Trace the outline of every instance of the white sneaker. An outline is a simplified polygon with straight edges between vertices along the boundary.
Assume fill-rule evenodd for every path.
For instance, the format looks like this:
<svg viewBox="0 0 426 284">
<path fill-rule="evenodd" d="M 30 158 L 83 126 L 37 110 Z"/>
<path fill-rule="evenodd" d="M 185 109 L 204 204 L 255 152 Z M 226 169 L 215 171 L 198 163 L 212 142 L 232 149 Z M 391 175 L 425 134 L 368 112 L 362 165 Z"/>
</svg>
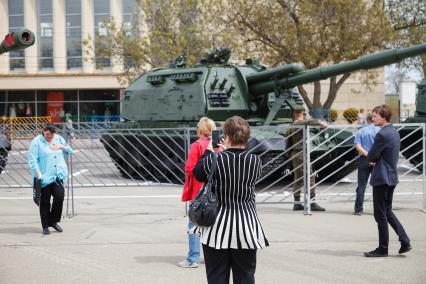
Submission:
<svg viewBox="0 0 426 284">
<path fill-rule="evenodd" d="M 198 267 L 198 263 L 191 263 L 185 259 L 185 260 L 182 261 L 178 263 L 177 264 L 178 267 L 187 268 L 196 268 Z"/>
</svg>

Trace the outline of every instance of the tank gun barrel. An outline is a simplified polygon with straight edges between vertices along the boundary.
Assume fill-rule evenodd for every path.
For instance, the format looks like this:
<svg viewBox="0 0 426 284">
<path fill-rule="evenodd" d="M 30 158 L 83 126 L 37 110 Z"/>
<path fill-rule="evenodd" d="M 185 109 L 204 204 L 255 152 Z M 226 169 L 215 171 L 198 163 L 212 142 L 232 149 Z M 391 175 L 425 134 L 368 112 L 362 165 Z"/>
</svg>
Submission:
<svg viewBox="0 0 426 284">
<path fill-rule="evenodd" d="M 12 51 L 16 51 L 22 49 L 24 49 L 34 44 L 35 40 L 35 37 L 33 32 L 27 29 L 20 29 L 12 32 L 6 35 L 4 39 L 0 44 L 0 55 L 7 52 Z"/>
<path fill-rule="evenodd" d="M 282 79 L 270 79 L 265 81 L 253 80 L 249 80 L 249 77 L 260 77 L 262 73 L 278 69 L 279 67 L 252 75 L 247 77 L 248 85 L 251 95 L 258 95 L 274 91 L 277 86 L 284 89 L 288 89 L 300 85 L 325 79 L 335 76 L 360 70 L 376 68 L 395 63 L 407 58 L 417 56 L 426 53 L 426 44 L 421 44 L 410 47 L 393 49 L 361 57 L 358 59 L 324 67 L 320 67 L 305 71 L 297 72 L 296 74 L 281 78 Z M 273 77 L 270 74 L 269 77 Z"/>
<path fill-rule="evenodd" d="M 292 63 L 294 64 L 289 64 L 269 69 L 258 73 L 247 75 L 246 79 L 249 84 L 253 84 L 257 82 L 263 82 L 270 79 L 283 77 L 292 75 L 293 74 L 299 73 L 305 70 L 303 65 L 298 63 Z"/>
</svg>

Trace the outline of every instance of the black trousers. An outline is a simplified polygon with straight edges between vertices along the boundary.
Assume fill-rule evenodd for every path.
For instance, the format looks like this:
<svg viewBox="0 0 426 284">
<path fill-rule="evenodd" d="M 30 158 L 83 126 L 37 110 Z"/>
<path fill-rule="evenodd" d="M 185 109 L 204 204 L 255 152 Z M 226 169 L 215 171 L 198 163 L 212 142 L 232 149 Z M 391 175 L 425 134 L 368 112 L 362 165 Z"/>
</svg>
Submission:
<svg viewBox="0 0 426 284">
<path fill-rule="evenodd" d="M 254 276 L 256 268 L 256 249 L 215 249 L 203 244 L 203 251 L 204 255 L 207 278 L 209 284 L 228 284 L 230 279 L 230 271 L 232 268 L 233 280 L 233 284 L 255 284 L 255 278 Z"/>
<path fill-rule="evenodd" d="M 392 209 L 393 191 L 394 193 L 395 186 L 382 185 L 380 186 L 373 186 L 373 194 L 374 216 L 378 226 L 379 236 L 379 249 L 383 252 L 388 252 L 389 234 L 388 227 L 388 223 L 389 223 L 398 236 L 401 244 L 409 245 L 410 241 L 403 227 L 393 212 Z"/>
<path fill-rule="evenodd" d="M 64 198 L 64 191 L 63 182 L 60 180 L 56 180 L 56 181 L 46 186 L 41 189 L 41 196 L 39 210 L 40 208 L 40 216 L 43 229 L 46 228 L 55 223 L 60 222 L 61 218 L 62 211 Z M 53 196 L 53 200 L 52 207 L 50 201 L 52 195 Z"/>
</svg>

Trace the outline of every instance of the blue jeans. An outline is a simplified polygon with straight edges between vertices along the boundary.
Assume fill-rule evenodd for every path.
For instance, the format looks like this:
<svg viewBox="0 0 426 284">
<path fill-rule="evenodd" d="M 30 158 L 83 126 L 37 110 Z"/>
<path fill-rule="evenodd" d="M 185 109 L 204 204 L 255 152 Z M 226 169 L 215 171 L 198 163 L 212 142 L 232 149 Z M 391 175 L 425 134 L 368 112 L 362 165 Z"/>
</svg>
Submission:
<svg viewBox="0 0 426 284">
<path fill-rule="evenodd" d="M 363 212 L 363 205 L 365 192 L 368 181 L 368 179 L 371 173 L 372 169 L 372 168 L 368 166 L 367 158 L 364 156 L 360 156 L 359 160 L 358 171 L 358 185 L 356 189 L 356 198 L 354 211 L 357 212 Z"/>
<path fill-rule="evenodd" d="M 188 234 L 189 252 L 188 252 L 186 260 L 191 263 L 198 263 L 200 258 L 200 238 L 193 234 Z M 188 220 L 188 230 L 189 230 L 194 226 L 190 220 Z"/>
</svg>

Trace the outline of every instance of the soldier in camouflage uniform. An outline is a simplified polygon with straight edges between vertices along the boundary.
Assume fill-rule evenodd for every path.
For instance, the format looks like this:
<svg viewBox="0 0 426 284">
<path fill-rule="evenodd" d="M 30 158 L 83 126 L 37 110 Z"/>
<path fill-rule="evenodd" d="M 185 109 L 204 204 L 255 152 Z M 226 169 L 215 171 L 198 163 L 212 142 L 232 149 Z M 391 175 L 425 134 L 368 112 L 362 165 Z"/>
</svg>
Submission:
<svg viewBox="0 0 426 284">
<path fill-rule="evenodd" d="M 303 165 L 304 161 L 303 152 L 303 133 L 302 128 L 296 128 L 292 129 L 289 129 L 286 134 L 286 141 L 287 149 L 293 147 L 290 152 L 292 163 L 293 169 L 295 169 L 293 173 L 294 177 L 293 192 L 295 202 L 300 202 L 300 194 L 303 189 L 304 183 L 303 174 Z M 327 127 L 326 123 L 316 119 L 305 120 L 305 114 L 304 109 L 294 109 L 293 114 L 294 118 L 293 125 L 301 126 L 299 125 L 308 126 L 316 126 Z M 315 179 L 314 175 L 311 175 L 310 180 L 310 197 L 313 201 L 315 197 Z M 311 211 L 325 211 L 325 209 L 314 202 L 315 203 L 311 203 Z M 304 210 L 304 206 L 301 204 L 295 203 L 293 209 L 294 210 Z M 311 171 L 312 174 L 312 168 Z"/>
</svg>

